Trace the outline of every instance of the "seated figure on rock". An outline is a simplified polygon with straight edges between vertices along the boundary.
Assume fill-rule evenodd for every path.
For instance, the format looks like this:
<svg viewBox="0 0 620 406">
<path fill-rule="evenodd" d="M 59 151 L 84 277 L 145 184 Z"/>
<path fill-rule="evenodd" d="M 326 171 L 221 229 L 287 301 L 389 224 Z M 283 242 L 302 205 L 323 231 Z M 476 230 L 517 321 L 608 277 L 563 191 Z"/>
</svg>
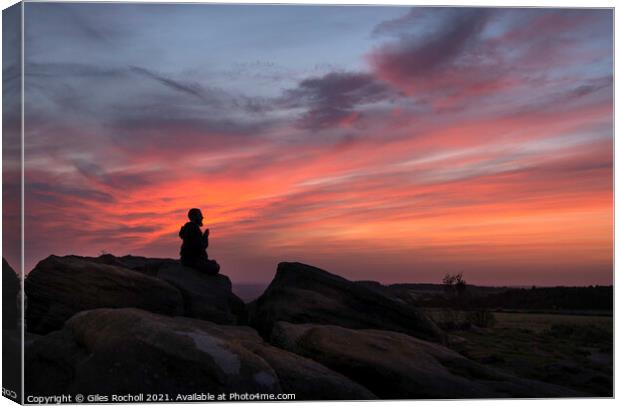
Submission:
<svg viewBox="0 0 620 406">
<path fill-rule="evenodd" d="M 220 267 L 216 261 L 208 259 L 207 249 L 210 230 L 208 228 L 201 232 L 204 217 L 200 209 L 196 208 L 191 208 L 188 213 L 189 221 L 180 228 L 179 236 L 183 241 L 180 252 L 181 262 L 184 266 L 190 267 L 205 273 L 214 275 L 219 273 Z"/>
</svg>

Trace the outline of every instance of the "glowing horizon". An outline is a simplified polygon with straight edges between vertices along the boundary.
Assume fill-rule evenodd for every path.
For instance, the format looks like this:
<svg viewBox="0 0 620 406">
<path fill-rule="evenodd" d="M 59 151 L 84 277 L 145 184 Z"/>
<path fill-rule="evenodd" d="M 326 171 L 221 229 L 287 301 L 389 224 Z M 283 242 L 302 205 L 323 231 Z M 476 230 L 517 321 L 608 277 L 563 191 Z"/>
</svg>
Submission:
<svg viewBox="0 0 620 406">
<path fill-rule="evenodd" d="M 445 273 L 463 272 L 468 283 L 483 285 L 611 285 L 613 278 L 613 131 L 612 10 L 523 9 L 86 4 L 25 4 L 26 113 L 25 144 L 26 186 L 26 271 L 50 254 L 98 255 L 102 252 L 176 258 L 181 244 L 177 234 L 189 207 L 202 207 L 212 237 L 209 252 L 234 283 L 270 282 L 280 261 L 302 261 L 354 280 L 371 279 L 383 282 L 440 282 Z"/>
</svg>

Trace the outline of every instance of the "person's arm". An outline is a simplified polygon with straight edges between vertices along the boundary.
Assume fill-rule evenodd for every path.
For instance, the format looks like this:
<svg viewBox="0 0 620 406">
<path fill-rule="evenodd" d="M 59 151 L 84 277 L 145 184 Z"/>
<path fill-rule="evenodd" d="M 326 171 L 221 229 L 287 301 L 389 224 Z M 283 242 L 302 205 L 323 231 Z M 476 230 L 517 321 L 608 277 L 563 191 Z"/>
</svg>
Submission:
<svg viewBox="0 0 620 406">
<path fill-rule="evenodd" d="M 202 245 L 204 249 L 208 248 L 209 242 L 209 238 L 210 230 L 207 228 L 202 236 Z"/>
</svg>

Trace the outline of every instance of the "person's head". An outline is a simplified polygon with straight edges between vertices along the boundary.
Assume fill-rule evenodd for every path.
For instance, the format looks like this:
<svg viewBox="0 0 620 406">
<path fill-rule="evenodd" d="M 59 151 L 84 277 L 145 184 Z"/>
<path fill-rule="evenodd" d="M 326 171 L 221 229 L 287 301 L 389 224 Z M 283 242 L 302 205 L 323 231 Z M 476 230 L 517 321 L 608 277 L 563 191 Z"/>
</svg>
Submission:
<svg viewBox="0 0 620 406">
<path fill-rule="evenodd" d="M 188 215 L 189 220 L 196 223 L 200 226 L 204 225 L 202 221 L 204 217 L 200 209 L 197 208 L 193 208 L 189 210 Z"/>
</svg>

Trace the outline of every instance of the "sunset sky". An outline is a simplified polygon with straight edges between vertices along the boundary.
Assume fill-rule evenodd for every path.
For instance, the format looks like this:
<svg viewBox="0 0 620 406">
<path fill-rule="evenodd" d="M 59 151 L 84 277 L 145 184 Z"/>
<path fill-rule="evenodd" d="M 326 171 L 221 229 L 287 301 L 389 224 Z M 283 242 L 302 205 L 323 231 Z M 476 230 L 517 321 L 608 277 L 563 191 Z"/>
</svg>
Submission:
<svg viewBox="0 0 620 406">
<path fill-rule="evenodd" d="M 26 271 L 50 254 L 98 255 L 103 252 L 177 258 L 181 241 L 177 235 L 190 207 L 203 208 L 211 235 L 210 253 L 234 283 L 271 281 L 279 261 L 303 261 L 352 279 L 371 279 L 386 282 L 440 282 L 446 272 L 463 272 L 468 283 L 494 285 L 612 284 L 613 193 L 612 10 L 360 7 L 88 4 L 25 4 L 25 141 Z"/>
</svg>

